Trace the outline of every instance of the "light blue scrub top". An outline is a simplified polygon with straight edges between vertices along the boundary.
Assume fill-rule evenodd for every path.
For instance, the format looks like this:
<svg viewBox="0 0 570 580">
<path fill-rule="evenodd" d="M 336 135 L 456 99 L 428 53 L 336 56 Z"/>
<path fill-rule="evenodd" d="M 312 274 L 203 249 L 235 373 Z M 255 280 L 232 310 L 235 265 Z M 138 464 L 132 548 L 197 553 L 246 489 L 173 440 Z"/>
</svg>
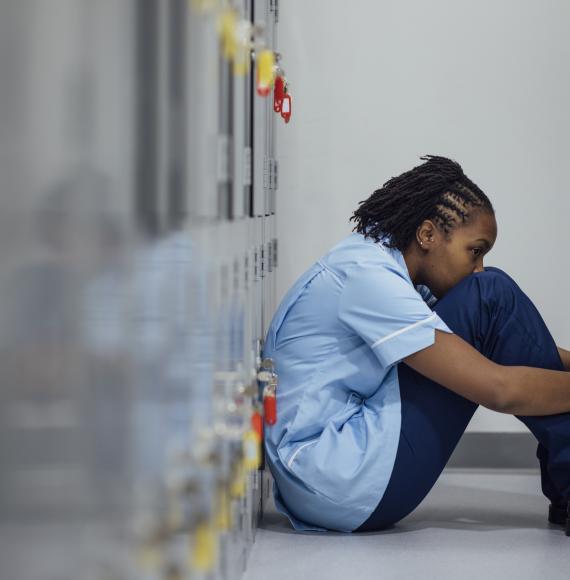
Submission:
<svg viewBox="0 0 570 580">
<path fill-rule="evenodd" d="M 285 296 L 275 314 L 267 334 L 263 355 L 274 360 L 279 378 L 277 393 L 278 420 L 274 426 L 265 428 L 265 445 L 267 462 L 274 477 L 273 492 L 277 509 L 288 517 L 295 529 L 317 531 L 335 530 L 349 532 L 359 527 L 372 513 L 384 494 L 394 466 L 401 429 L 401 406 L 396 363 L 406 357 L 433 344 L 436 329 L 452 332 L 430 307 L 436 300 L 426 287 L 414 287 L 401 252 L 355 232 L 341 241 L 299 278 Z"/>
</svg>

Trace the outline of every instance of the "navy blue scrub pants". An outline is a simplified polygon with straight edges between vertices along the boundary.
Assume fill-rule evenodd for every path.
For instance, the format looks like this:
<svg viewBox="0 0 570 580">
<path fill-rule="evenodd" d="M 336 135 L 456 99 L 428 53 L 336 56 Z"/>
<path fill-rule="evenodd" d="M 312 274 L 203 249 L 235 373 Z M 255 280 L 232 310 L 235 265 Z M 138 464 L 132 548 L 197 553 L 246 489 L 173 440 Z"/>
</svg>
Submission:
<svg viewBox="0 0 570 580">
<path fill-rule="evenodd" d="M 373 513 L 355 532 L 385 529 L 408 515 L 419 505 L 434 485 L 445 466 L 478 406 L 474 403 L 430 380 L 404 364 L 398 364 L 401 401 L 402 426 L 394 469 L 383 497 Z M 436 303 L 434 309 L 454 333 L 460 336 L 488 358 L 502 365 L 517 365 L 558 370 L 564 369 L 554 341 L 539 313 L 530 300 L 507 274 L 496 268 L 486 268 L 484 272 L 476 273 L 465 278 Z M 570 498 L 570 412 L 546 416 L 517 416 L 530 430 L 538 441 L 537 455 L 541 470 L 541 481 L 543 494 L 553 502 L 559 502 Z"/>
</svg>

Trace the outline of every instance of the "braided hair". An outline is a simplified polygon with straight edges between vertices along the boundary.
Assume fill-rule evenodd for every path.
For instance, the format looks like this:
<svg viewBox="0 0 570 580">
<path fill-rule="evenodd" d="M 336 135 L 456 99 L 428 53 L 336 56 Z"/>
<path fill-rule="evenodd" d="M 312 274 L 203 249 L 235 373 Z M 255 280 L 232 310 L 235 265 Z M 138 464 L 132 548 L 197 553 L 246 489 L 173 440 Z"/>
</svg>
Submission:
<svg viewBox="0 0 570 580">
<path fill-rule="evenodd" d="M 420 158 L 426 162 L 400 175 L 389 180 L 366 200 L 360 202 L 359 207 L 349 220 L 357 223 L 353 230 L 373 238 L 377 242 L 389 234 L 391 240 L 385 245 L 404 251 L 415 238 L 417 228 L 427 219 L 431 219 L 447 236 L 452 229 L 467 222 L 475 212 L 484 211 L 494 215 L 494 209 L 490 201 L 480 188 L 467 177 L 457 162 L 441 156 L 426 155 Z"/>
</svg>

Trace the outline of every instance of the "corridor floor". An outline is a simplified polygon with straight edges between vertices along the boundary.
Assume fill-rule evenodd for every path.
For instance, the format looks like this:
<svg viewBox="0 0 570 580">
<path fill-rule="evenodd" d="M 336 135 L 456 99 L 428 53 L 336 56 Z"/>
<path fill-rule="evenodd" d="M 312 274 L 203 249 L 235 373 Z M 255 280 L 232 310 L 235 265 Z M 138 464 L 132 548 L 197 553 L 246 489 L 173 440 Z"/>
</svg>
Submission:
<svg viewBox="0 0 570 580">
<path fill-rule="evenodd" d="M 244 580 L 321 580 L 414 579 L 463 580 L 512 578 L 518 580 L 567 580 L 570 576 L 570 537 L 566 537 L 562 528 L 547 521 L 548 502 L 540 490 L 540 476 L 538 470 L 456 469 L 445 470 L 436 485 L 415 511 L 392 528 L 382 532 L 362 534 L 320 533 L 295 533 L 286 518 L 269 506 L 256 536 L 245 573 Z"/>
</svg>

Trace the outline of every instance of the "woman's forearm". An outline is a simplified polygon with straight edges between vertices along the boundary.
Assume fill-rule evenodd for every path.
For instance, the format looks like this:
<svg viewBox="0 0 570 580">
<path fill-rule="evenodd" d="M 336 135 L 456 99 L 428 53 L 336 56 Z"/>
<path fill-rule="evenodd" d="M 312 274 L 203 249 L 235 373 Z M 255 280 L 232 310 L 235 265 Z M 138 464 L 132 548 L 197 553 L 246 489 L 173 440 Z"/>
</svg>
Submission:
<svg viewBox="0 0 570 580">
<path fill-rule="evenodd" d="M 515 415 L 538 416 L 549 415 L 570 412 L 570 374 L 562 371 L 520 366 L 504 366 L 502 368 L 507 402 L 501 411 L 505 413 Z"/>
<path fill-rule="evenodd" d="M 510 395 L 509 403 L 503 412 L 515 415 L 546 415 L 570 412 L 570 376 L 566 372 L 519 366 L 509 366 L 503 368 L 507 381 L 508 386 L 507 390 Z M 566 371 L 570 371 L 570 351 L 557 347 L 563 364 Z"/>
</svg>

